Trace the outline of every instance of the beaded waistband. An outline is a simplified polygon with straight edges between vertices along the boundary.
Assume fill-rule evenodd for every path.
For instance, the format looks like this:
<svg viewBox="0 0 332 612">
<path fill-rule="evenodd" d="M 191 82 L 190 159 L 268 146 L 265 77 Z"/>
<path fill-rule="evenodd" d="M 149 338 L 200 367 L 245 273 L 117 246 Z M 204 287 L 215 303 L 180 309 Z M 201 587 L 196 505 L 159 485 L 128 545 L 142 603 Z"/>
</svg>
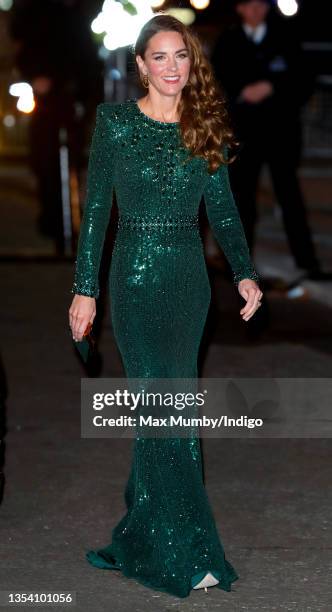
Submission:
<svg viewBox="0 0 332 612">
<path fill-rule="evenodd" d="M 175 229 L 193 227 L 198 227 L 199 223 L 199 219 L 198 215 L 180 215 L 173 217 L 169 215 L 149 216 L 134 215 L 120 214 L 118 220 L 118 227 L 137 229 Z"/>
</svg>

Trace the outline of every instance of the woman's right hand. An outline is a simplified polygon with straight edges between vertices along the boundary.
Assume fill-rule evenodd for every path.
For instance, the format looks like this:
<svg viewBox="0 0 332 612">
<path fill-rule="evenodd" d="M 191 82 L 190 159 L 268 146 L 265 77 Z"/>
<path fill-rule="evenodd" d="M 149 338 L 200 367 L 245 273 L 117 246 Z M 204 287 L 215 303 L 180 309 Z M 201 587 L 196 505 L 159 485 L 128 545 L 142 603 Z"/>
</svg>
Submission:
<svg viewBox="0 0 332 612">
<path fill-rule="evenodd" d="M 85 330 L 89 323 L 92 324 L 96 314 L 96 301 L 94 297 L 75 294 L 69 310 L 69 324 L 72 331 L 72 336 L 75 341 L 81 341 Z"/>
</svg>

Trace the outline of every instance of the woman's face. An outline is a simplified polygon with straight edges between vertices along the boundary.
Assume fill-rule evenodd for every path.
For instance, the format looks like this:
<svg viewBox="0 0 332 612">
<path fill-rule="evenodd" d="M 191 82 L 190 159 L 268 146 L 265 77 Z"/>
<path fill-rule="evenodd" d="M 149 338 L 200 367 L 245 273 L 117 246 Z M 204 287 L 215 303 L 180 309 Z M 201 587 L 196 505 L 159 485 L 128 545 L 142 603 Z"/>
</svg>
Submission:
<svg viewBox="0 0 332 612">
<path fill-rule="evenodd" d="M 173 31 L 164 31 L 158 33 L 151 37 L 147 46 L 144 60 L 137 54 L 136 59 L 139 68 L 142 74 L 148 74 L 150 86 L 156 89 L 160 94 L 168 96 L 175 96 L 181 91 L 188 81 L 190 70 L 190 63 L 189 52 L 180 33 Z"/>
</svg>

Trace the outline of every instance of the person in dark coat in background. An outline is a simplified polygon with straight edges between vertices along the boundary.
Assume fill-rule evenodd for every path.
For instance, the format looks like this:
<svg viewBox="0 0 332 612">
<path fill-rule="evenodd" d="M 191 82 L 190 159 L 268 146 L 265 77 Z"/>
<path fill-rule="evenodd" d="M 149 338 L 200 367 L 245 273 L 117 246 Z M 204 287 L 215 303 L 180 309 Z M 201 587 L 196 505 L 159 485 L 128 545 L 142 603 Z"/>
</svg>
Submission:
<svg viewBox="0 0 332 612">
<path fill-rule="evenodd" d="M 16 45 L 16 65 L 22 79 L 30 83 L 33 89 L 36 105 L 30 117 L 29 136 L 30 164 L 37 178 L 40 206 L 38 226 L 40 232 L 54 239 L 56 253 L 61 256 L 64 252 L 61 187 L 59 156 L 59 129 L 65 128 L 68 135 L 68 145 L 71 165 L 79 169 L 83 161 L 83 157 L 85 129 L 94 113 L 95 106 L 103 99 L 103 62 L 98 59 L 97 48 L 92 39 L 88 20 L 84 14 L 79 0 L 16 0 L 11 14 L 10 33 Z"/>
<path fill-rule="evenodd" d="M 304 276 L 313 279 L 323 279 L 324 275 L 316 255 L 307 218 L 306 209 L 296 172 L 301 158 L 301 109 L 311 95 L 313 88 L 313 77 L 308 75 L 300 42 L 291 24 L 277 15 L 271 8 L 269 0 L 235 0 L 235 8 L 239 22 L 220 35 L 212 52 L 211 61 L 216 76 L 228 99 L 236 135 L 240 143 L 236 161 L 229 166 L 231 185 L 237 203 L 251 253 L 254 248 L 256 215 L 256 194 L 259 176 L 263 163 L 268 164 L 276 197 L 282 210 L 283 222 L 291 252 L 298 267 L 304 269 Z"/>
</svg>

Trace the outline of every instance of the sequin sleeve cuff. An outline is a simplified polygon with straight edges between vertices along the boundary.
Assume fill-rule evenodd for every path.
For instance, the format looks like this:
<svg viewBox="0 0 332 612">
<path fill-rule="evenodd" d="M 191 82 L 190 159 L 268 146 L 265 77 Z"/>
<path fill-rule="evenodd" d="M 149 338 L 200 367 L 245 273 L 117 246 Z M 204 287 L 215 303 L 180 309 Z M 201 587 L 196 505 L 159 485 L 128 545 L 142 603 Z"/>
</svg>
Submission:
<svg viewBox="0 0 332 612">
<path fill-rule="evenodd" d="M 238 285 L 238 284 L 241 280 L 248 279 L 254 280 L 255 282 L 259 283 L 260 279 L 260 277 L 257 272 L 253 267 L 250 268 L 252 269 L 248 271 L 240 274 L 235 273 L 234 275 L 233 273 L 233 280 L 234 284 Z"/>
<path fill-rule="evenodd" d="M 71 289 L 71 293 L 78 295 L 82 295 L 90 297 L 99 298 L 99 289 L 98 282 L 96 282 L 94 277 L 90 278 L 87 277 L 83 279 L 75 271 L 74 277 L 74 281 Z M 77 259 L 74 264 L 77 266 Z"/>
</svg>

